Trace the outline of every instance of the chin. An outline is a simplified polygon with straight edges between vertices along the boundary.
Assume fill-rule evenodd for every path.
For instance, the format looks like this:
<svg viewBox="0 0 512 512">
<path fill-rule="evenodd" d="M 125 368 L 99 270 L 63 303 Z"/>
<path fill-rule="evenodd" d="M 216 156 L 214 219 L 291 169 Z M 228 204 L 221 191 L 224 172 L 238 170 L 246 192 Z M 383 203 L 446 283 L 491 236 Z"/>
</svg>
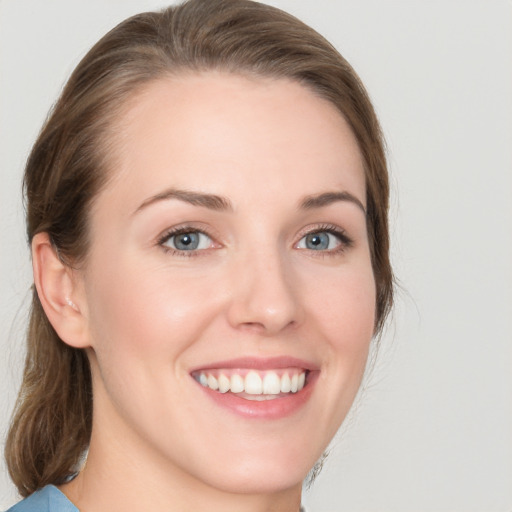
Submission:
<svg viewBox="0 0 512 512">
<path fill-rule="evenodd" d="M 238 468 L 233 472 L 225 471 L 219 476 L 218 481 L 212 482 L 214 487 L 225 492 L 236 494 L 246 494 L 265 495 L 278 493 L 301 486 L 309 471 L 309 467 L 299 471 L 295 468 L 285 467 L 280 467 L 275 464 L 267 464 L 260 468 Z"/>
<path fill-rule="evenodd" d="M 203 480 L 208 482 L 211 486 L 223 491 L 238 494 L 273 494 L 301 486 L 313 466 L 321 455 L 307 453 L 307 449 L 303 446 L 291 452 L 289 448 L 285 451 L 273 450 L 266 457 L 262 457 L 264 450 L 259 450 L 259 454 L 252 451 L 239 457 L 226 457 L 213 474 L 209 471 Z"/>
</svg>

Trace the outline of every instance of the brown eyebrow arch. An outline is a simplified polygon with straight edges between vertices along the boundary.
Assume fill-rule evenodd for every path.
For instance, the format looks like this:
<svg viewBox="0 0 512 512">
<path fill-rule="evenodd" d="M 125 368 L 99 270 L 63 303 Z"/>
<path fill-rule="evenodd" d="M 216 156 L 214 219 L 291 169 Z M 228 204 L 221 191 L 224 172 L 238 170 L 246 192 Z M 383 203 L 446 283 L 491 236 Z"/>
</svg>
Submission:
<svg viewBox="0 0 512 512">
<path fill-rule="evenodd" d="M 136 213 L 153 204 L 160 201 L 175 199 L 191 204 L 191 205 L 204 207 L 213 210 L 220 211 L 233 210 L 231 202 L 226 198 L 217 195 L 179 189 L 171 188 L 147 199 L 139 206 L 135 212 Z"/>
<path fill-rule="evenodd" d="M 300 209 L 304 209 L 307 210 L 327 206 L 338 201 L 347 201 L 352 203 L 359 207 L 366 216 L 366 210 L 362 202 L 354 195 L 347 191 L 337 191 L 335 192 L 326 192 L 315 195 L 306 196 L 300 204 Z"/>
</svg>

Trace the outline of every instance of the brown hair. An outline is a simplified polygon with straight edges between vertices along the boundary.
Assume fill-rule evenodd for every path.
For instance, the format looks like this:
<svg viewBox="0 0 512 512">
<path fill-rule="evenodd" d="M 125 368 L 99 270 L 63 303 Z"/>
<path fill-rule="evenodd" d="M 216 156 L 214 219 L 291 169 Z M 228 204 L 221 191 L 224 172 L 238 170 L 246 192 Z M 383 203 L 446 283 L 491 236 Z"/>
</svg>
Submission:
<svg viewBox="0 0 512 512">
<path fill-rule="evenodd" d="M 29 242 L 38 232 L 47 232 L 60 257 L 70 265 L 77 265 L 88 253 L 88 214 L 93 200 L 107 180 L 109 129 L 127 101 L 145 84 L 165 75 L 189 71 L 216 70 L 296 80 L 335 105 L 351 126 L 364 159 L 367 191 L 367 226 L 377 293 L 375 333 L 380 332 L 392 302 L 393 279 L 389 259 L 388 220 L 388 177 L 380 127 L 364 87 L 346 60 L 318 33 L 292 16 L 275 8 L 247 0 L 191 0 L 183 4 L 157 12 L 142 13 L 124 21 L 103 37 L 81 61 L 71 76 L 34 146 L 27 163 L 24 182 L 27 211 L 27 231 Z M 71 348 L 61 341 L 49 322 L 34 288 L 28 339 L 28 350 L 21 389 L 6 444 L 6 457 L 11 477 L 24 497 L 48 483 L 62 483 L 74 473 L 79 460 L 89 443 L 92 420 L 92 394 L 89 364 L 84 350 Z"/>
</svg>

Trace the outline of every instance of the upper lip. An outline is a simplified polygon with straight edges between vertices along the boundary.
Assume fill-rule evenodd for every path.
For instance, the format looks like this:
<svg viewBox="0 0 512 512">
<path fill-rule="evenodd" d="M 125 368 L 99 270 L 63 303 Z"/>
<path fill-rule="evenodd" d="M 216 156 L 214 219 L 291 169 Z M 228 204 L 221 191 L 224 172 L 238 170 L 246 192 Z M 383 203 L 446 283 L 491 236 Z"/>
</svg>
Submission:
<svg viewBox="0 0 512 512">
<path fill-rule="evenodd" d="M 219 361 L 196 367 L 190 372 L 212 369 L 233 369 L 238 368 L 242 369 L 267 370 L 289 368 L 294 367 L 312 371 L 318 369 L 317 365 L 299 358 L 289 356 L 265 357 L 267 358 L 246 356 L 227 360 Z"/>
</svg>

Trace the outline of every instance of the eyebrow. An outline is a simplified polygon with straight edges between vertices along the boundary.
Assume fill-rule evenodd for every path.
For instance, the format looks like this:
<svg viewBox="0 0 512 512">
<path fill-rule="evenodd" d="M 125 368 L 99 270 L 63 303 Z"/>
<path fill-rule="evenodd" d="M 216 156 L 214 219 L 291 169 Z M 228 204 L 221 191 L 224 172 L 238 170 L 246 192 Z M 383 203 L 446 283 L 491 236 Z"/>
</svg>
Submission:
<svg viewBox="0 0 512 512">
<path fill-rule="evenodd" d="M 138 213 L 138 212 L 157 202 L 168 200 L 175 199 L 191 204 L 191 205 L 204 207 L 216 211 L 233 211 L 232 203 L 226 198 L 218 195 L 179 189 L 172 188 L 146 199 L 133 213 Z M 299 203 L 299 209 L 306 210 L 324 207 L 339 201 L 347 201 L 353 203 L 366 214 L 365 207 L 359 199 L 348 191 L 335 191 L 333 192 L 326 192 L 314 195 L 307 196 Z"/>
<path fill-rule="evenodd" d="M 347 191 L 335 191 L 333 192 L 325 192 L 320 194 L 307 196 L 304 198 L 300 204 L 300 209 L 306 210 L 324 207 L 339 201 L 347 201 L 356 205 L 366 216 L 366 210 L 362 202 L 354 195 Z"/>
<path fill-rule="evenodd" d="M 191 204 L 191 205 L 204 207 L 216 211 L 232 211 L 233 209 L 231 202 L 226 198 L 218 195 L 171 188 L 147 199 L 133 212 L 136 213 L 157 202 L 167 200 L 176 199 Z"/>
</svg>

